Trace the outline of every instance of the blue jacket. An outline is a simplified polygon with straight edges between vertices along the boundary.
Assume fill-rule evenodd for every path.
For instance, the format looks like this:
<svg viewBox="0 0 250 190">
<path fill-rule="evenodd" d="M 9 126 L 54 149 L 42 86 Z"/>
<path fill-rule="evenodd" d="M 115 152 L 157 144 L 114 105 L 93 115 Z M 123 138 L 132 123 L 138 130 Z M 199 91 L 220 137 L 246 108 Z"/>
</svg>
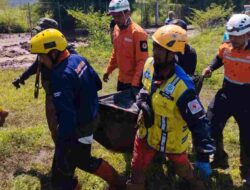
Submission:
<svg viewBox="0 0 250 190">
<path fill-rule="evenodd" d="M 97 92 L 101 87 L 101 82 L 98 76 L 94 70 L 90 65 L 86 59 L 78 55 L 71 55 L 65 59 L 54 68 L 53 67 L 51 78 L 51 87 L 53 94 L 53 99 L 58 116 L 58 138 L 61 139 L 70 138 L 75 135 L 76 129 L 78 127 L 84 127 L 93 120 L 94 120 L 97 115 L 98 109 L 98 99 Z"/>
</svg>

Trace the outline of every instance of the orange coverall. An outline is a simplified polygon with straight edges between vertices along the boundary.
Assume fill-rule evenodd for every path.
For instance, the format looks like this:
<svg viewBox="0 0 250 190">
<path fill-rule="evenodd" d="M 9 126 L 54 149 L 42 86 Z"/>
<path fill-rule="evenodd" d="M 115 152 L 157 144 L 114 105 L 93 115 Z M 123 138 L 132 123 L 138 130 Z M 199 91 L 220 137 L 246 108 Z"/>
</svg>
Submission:
<svg viewBox="0 0 250 190">
<path fill-rule="evenodd" d="M 133 86 L 139 86 L 141 81 L 141 75 L 143 70 L 144 64 L 148 56 L 147 35 L 145 31 L 138 25 L 132 21 L 130 25 L 126 29 L 120 30 L 117 24 L 114 29 L 114 38 L 112 55 L 109 62 L 106 73 L 111 74 L 116 68 L 120 68 L 119 69 L 118 81 L 126 84 L 130 84 Z"/>
</svg>

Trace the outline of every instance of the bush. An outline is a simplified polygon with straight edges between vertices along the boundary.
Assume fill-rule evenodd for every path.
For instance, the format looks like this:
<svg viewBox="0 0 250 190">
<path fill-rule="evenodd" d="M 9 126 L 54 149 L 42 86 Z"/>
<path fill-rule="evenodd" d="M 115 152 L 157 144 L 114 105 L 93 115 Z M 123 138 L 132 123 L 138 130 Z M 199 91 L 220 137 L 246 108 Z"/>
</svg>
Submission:
<svg viewBox="0 0 250 190">
<path fill-rule="evenodd" d="M 212 3 L 205 11 L 201 10 L 194 9 L 190 9 L 192 10 L 191 16 L 186 18 L 191 24 L 197 27 L 202 31 L 207 28 L 211 27 L 212 26 L 216 26 L 224 24 L 227 21 L 225 20 L 230 14 L 231 16 L 234 7 L 232 6 L 228 8 L 227 8 L 223 6 Z"/>
<path fill-rule="evenodd" d="M 95 13 L 92 7 L 89 12 L 85 14 L 82 10 L 72 10 L 74 9 L 67 10 L 68 14 L 72 16 L 76 21 L 77 27 L 83 28 L 88 30 L 90 39 L 90 44 L 93 44 L 97 46 L 110 44 L 109 28 L 110 20 L 111 22 L 111 17 L 107 16 L 108 15 L 106 13 L 96 12 Z"/>
<path fill-rule="evenodd" d="M 4 7 L 4 8 L 0 10 L 0 32 L 6 33 L 6 32 L 10 33 L 11 32 L 24 32 L 28 30 L 27 11 L 23 10 L 20 8 Z"/>
</svg>

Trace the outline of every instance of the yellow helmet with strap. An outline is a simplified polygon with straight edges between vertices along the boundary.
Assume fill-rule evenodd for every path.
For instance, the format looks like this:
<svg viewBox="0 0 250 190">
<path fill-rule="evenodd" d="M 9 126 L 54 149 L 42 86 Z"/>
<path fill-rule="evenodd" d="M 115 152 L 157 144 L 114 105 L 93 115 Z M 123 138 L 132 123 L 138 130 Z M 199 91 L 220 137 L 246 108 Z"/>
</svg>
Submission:
<svg viewBox="0 0 250 190">
<path fill-rule="evenodd" d="M 179 52 L 184 53 L 185 45 L 187 42 L 187 35 L 186 31 L 179 26 L 175 25 L 166 25 L 161 27 L 153 34 L 152 38 L 155 42 L 164 48 L 169 50 L 170 51 L 175 52 Z"/>
<path fill-rule="evenodd" d="M 56 29 L 47 29 L 42 31 L 33 37 L 32 38 L 30 42 L 30 52 L 34 54 L 46 54 L 50 52 L 52 50 L 64 51 L 66 49 L 67 45 L 67 41 L 63 34 L 59 31 Z"/>
</svg>

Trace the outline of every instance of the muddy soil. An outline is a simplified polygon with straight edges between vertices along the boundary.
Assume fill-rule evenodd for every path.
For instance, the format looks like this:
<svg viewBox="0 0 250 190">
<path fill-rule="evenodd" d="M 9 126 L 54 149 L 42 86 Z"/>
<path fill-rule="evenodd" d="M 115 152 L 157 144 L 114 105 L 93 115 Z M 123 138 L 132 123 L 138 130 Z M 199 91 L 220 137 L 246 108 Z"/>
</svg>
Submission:
<svg viewBox="0 0 250 190">
<path fill-rule="evenodd" d="M 36 55 L 34 55 L 30 54 L 28 50 L 29 46 L 28 43 L 31 37 L 32 36 L 28 33 L 23 33 L 19 34 L 0 34 L 0 69 L 8 69 L 23 68 L 27 67 L 33 63 L 36 57 Z M 71 42 L 75 45 L 76 49 L 77 47 L 87 45 L 86 40 L 82 39 L 81 40 L 73 42 Z M 193 28 L 189 27 L 188 32 L 188 36 L 191 37 L 197 34 L 199 32 Z M 151 35 L 155 32 L 157 28 L 149 28 L 145 31 L 150 35 Z"/>
<path fill-rule="evenodd" d="M 29 45 L 28 43 L 31 37 L 30 34 L 26 33 L 21 33 L 23 34 L 0 34 L 0 69 L 10 69 L 27 67 L 33 63 L 36 58 L 36 55 L 33 55 L 29 53 Z M 76 48 L 80 46 L 86 45 L 86 41 L 83 39 L 76 42 L 69 42 L 74 44 Z"/>
<path fill-rule="evenodd" d="M 28 51 L 28 42 L 30 38 L 30 34 L 0 34 L 0 69 L 11 68 L 15 68 L 26 67 L 30 65 L 35 59 L 36 55 L 31 55 Z"/>
</svg>

